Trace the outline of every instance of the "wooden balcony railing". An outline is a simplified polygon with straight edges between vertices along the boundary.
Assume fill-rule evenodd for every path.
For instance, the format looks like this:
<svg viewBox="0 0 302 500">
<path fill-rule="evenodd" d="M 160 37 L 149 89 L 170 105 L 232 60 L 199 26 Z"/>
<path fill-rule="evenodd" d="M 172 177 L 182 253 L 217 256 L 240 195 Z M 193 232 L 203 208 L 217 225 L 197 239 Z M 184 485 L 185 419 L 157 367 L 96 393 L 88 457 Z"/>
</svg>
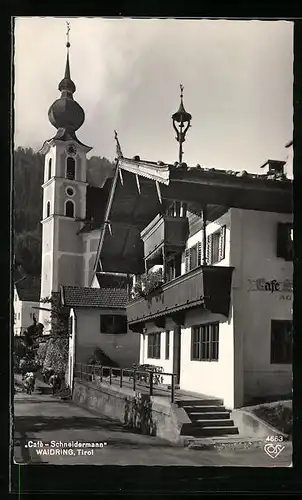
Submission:
<svg viewBox="0 0 302 500">
<path fill-rule="evenodd" d="M 146 259 L 163 246 L 173 249 L 177 249 L 181 250 L 185 247 L 188 236 L 189 226 L 187 217 L 178 217 L 158 214 L 153 220 L 141 233 L 141 237 L 144 243 L 144 255 Z"/>
<path fill-rule="evenodd" d="M 211 266 L 201 266 L 185 274 L 180 276 L 169 282 L 164 283 L 161 287 L 147 297 L 135 299 L 128 303 L 127 308 L 127 312 L 128 324 L 133 331 L 136 324 L 138 327 L 137 331 L 141 331 L 144 322 L 155 320 L 155 323 L 161 321 L 160 318 L 167 316 L 172 316 L 179 312 L 199 306 L 202 306 L 213 313 L 218 313 L 228 317 L 229 315 L 231 291 L 231 286 L 233 267 Z"/>
</svg>

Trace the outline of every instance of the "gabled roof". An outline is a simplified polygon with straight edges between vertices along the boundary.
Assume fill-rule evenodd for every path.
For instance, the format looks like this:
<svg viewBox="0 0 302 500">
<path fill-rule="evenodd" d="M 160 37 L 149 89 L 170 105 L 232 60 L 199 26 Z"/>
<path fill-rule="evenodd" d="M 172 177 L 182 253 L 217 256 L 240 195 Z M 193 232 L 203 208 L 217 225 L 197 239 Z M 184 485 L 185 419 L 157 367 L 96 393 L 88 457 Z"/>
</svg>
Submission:
<svg viewBox="0 0 302 500">
<path fill-rule="evenodd" d="M 40 298 L 41 282 L 40 277 L 27 276 L 20 280 L 15 282 L 15 287 L 17 291 L 19 299 L 22 301 L 39 302 Z"/>
<path fill-rule="evenodd" d="M 126 288 L 101 288 L 103 289 L 94 288 L 71 286 L 61 286 L 61 298 L 63 306 L 73 308 L 96 308 L 100 309 L 104 308 L 115 309 L 115 308 L 120 309 L 125 308 L 128 298 L 128 292 Z"/>
<path fill-rule="evenodd" d="M 292 181 L 282 174 L 265 173 L 261 174 L 204 168 L 199 166 L 191 168 L 185 164 L 175 165 L 145 161 L 135 157 L 134 159 L 118 158 L 117 184 L 112 184 L 112 192 L 110 196 L 113 205 L 107 207 L 106 216 L 109 224 L 103 227 L 101 234 L 101 243 L 98 254 L 104 272 L 114 272 L 137 274 L 144 272 L 143 265 L 143 245 L 139 234 L 154 218 L 158 213 L 162 213 L 173 200 L 184 201 L 189 211 L 196 213 L 206 204 L 208 212 L 208 220 L 211 220 L 211 210 L 217 212 L 217 207 L 253 210 L 282 213 L 292 213 Z"/>
</svg>

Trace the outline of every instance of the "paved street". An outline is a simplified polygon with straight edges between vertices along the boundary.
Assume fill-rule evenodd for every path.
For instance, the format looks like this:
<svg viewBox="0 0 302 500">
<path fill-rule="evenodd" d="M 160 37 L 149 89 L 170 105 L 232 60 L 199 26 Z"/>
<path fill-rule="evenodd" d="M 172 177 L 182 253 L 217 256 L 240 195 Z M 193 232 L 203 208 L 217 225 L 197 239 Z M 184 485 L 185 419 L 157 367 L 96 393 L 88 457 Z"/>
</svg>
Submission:
<svg viewBox="0 0 302 500">
<path fill-rule="evenodd" d="M 249 466 L 268 467 L 272 466 L 285 467 L 291 464 L 291 446 L 288 442 L 286 447 L 280 455 L 274 459 L 267 456 L 262 448 L 247 450 L 234 450 L 223 451 L 197 450 L 178 447 L 154 437 L 141 435 L 124 429 L 122 425 L 105 417 L 99 417 L 87 410 L 78 407 L 68 401 L 62 401 L 50 395 L 41 395 L 37 393 L 28 395 L 16 388 L 14 411 L 15 415 L 15 449 L 14 454 L 16 462 L 47 463 L 58 465 L 84 465 L 161 465 L 168 466 L 172 465 L 185 466 Z M 79 448 L 68 448 L 73 455 L 39 455 L 36 451 L 46 449 L 48 454 L 51 447 L 56 454 L 59 447 L 53 448 L 49 445 L 43 446 L 45 442 L 49 443 L 53 440 L 57 442 L 67 443 L 71 441 L 103 443 L 103 448 L 93 449 L 93 455 L 82 454 Z M 39 448 L 28 447 L 29 441 L 42 443 Z"/>
</svg>

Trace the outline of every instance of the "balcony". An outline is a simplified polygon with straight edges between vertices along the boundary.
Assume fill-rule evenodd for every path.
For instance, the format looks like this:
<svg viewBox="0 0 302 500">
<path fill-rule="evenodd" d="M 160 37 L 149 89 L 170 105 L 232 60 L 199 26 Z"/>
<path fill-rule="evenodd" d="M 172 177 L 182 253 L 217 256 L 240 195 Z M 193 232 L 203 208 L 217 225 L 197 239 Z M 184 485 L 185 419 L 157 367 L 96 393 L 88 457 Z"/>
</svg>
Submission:
<svg viewBox="0 0 302 500">
<path fill-rule="evenodd" d="M 181 252 L 185 247 L 188 236 L 188 229 L 189 231 L 188 220 L 186 217 L 179 217 L 158 214 L 153 220 L 140 234 L 144 244 L 144 255 L 147 260 L 152 260 L 164 247 L 165 253 Z"/>
<path fill-rule="evenodd" d="M 165 327 L 165 317 L 169 316 L 181 325 L 185 311 L 197 307 L 203 307 L 213 313 L 221 314 L 227 317 L 229 316 L 232 277 L 233 267 L 207 266 L 201 266 L 164 284 L 158 289 L 151 293 L 146 298 L 139 298 L 132 301 L 127 305 L 127 314 L 129 327 L 134 331 L 142 331 L 145 321 L 153 321 L 159 326 Z"/>
</svg>

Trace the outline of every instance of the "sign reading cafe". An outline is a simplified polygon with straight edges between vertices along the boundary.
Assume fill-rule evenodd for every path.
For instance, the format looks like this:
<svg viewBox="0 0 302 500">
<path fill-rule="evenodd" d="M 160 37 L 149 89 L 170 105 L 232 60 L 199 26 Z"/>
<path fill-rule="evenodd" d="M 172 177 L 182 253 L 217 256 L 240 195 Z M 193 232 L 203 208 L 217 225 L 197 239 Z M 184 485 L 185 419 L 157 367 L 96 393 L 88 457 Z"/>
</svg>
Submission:
<svg viewBox="0 0 302 500">
<path fill-rule="evenodd" d="M 274 279 L 272 280 L 267 280 L 264 278 L 259 278 L 254 280 L 250 279 L 248 281 L 248 287 L 249 285 L 248 292 L 255 291 L 262 291 L 271 293 L 280 292 L 287 295 L 279 297 L 284 298 L 284 300 L 291 300 L 292 296 L 290 295 L 293 291 L 293 281 L 288 279 L 282 281 L 278 281 Z"/>
</svg>

